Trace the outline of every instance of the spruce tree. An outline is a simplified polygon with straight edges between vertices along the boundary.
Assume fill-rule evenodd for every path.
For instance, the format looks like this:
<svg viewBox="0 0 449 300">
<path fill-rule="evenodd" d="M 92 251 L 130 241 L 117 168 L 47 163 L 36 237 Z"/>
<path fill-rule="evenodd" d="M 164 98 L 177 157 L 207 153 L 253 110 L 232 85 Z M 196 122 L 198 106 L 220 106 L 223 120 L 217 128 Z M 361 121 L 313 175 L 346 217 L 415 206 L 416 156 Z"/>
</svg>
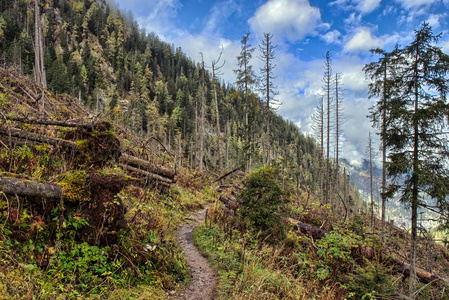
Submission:
<svg viewBox="0 0 449 300">
<path fill-rule="evenodd" d="M 253 70 L 252 65 L 250 65 L 250 61 L 255 48 L 249 44 L 249 33 L 246 33 L 243 37 L 241 41 L 241 51 L 239 56 L 237 56 L 238 64 L 239 69 L 233 70 L 237 77 L 236 84 L 239 89 L 243 92 L 245 100 L 245 120 L 246 132 L 245 158 L 246 164 L 245 171 L 249 172 L 251 161 L 250 154 L 251 156 L 251 137 L 253 133 L 254 126 L 250 125 L 249 120 L 250 105 L 249 100 L 250 92 L 251 92 L 250 88 L 256 81 L 256 77 Z"/>
<path fill-rule="evenodd" d="M 401 59 L 397 54 L 397 48 L 390 53 L 378 48 L 370 50 L 374 54 L 382 55 L 378 60 L 378 61 L 367 64 L 363 69 L 368 78 L 372 81 L 369 85 L 369 98 L 380 97 L 377 101 L 375 106 L 372 107 L 368 116 L 371 120 L 374 126 L 380 129 L 381 142 L 382 160 L 381 199 L 381 220 L 382 226 L 381 237 L 382 243 L 385 243 L 385 225 L 386 203 L 387 199 L 386 194 L 386 156 L 387 150 L 385 138 L 386 132 L 386 126 L 389 101 L 392 98 L 398 96 L 398 86 L 399 80 L 394 81 L 397 78 L 399 69 L 396 68 L 397 64 L 400 64 Z"/>
<path fill-rule="evenodd" d="M 449 56 L 443 53 L 439 47 L 433 45 L 438 42 L 441 35 L 434 35 L 431 28 L 427 23 L 423 23 L 420 29 L 415 31 L 415 36 L 410 45 L 398 50 L 397 54 L 403 59 L 395 65 L 400 75 L 395 78 L 395 83 L 400 88 L 398 96 L 389 100 L 389 111 L 386 117 L 386 129 L 382 136 L 389 151 L 389 161 L 387 165 L 388 175 L 392 180 L 387 189 L 387 194 L 390 198 L 396 193 L 400 194 L 400 199 L 411 206 L 411 238 L 409 292 L 412 294 L 416 279 L 417 223 L 418 208 L 427 206 L 424 196 L 428 196 L 434 200 L 441 213 L 448 211 L 446 198 L 449 194 L 449 173 L 446 162 L 449 157 L 449 148 L 445 131 L 448 126 L 449 106 L 446 100 L 446 96 L 449 90 L 448 76 L 449 70 Z"/>
</svg>

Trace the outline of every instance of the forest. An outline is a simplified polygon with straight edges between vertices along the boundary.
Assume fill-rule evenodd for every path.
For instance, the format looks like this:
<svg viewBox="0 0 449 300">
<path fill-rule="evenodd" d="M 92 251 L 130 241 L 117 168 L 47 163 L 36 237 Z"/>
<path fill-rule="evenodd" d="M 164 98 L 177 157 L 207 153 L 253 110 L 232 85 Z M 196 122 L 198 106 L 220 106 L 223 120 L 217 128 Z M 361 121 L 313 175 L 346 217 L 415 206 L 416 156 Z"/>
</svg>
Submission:
<svg viewBox="0 0 449 300">
<path fill-rule="evenodd" d="M 447 101 L 449 57 L 433 44 L 440 37 L 424 22 L 410 45 L 390 51 L 372 49 L 378 60 L 365 66 L 364 71 L 370 79 L 369 96 L 378 100 L 369 115 L 382 140 L 381 217 L 375 216 L 372 187 L 370 199 L 364 199 L 348 175 L 345 162 L 339 156 L 341 117 L 341 73 L 332 74 L 330 51 L 323 60 L 323 88 L 325 92 L 312 118 L 316 137 L 304 135 L 294 123 L 278 116 L 273 70 L 276 65 L 276 46 L 271 33 L 266 33 L 258 46 L 249 44 L 249 32 L 242 37 L 234 84 L 219 79 L 224 62 L 221 54 L 212 62 L 191 60 L 180 48 L 162 41 L 155 33 L 146 33 L 131 16 L 109 2 L 90 0 L 0 0 L 0 217 L 0 299 L 182 299 L 189 282 L 194 282 L 178 231 L 194 219 L 191 212 L 206 214 L 193 233 L 194 244 L 210 260 L 219 282 L 213 289 L 213 299 L 448 299 L 448 250 L 444 238 L 438 240 L 418 223 L 418 212 L 425 208 L 436 214 L 440 237 L 447 231 L 448 153 L 446 134 L 449 112 Z M 411 230 L 406 230 L 386 221 L 385 202 L 396 197 L 411 208 Z M 264 64 L 259 73 L 252 66 L 254 56 L 262 57 Z"/>
</svg>

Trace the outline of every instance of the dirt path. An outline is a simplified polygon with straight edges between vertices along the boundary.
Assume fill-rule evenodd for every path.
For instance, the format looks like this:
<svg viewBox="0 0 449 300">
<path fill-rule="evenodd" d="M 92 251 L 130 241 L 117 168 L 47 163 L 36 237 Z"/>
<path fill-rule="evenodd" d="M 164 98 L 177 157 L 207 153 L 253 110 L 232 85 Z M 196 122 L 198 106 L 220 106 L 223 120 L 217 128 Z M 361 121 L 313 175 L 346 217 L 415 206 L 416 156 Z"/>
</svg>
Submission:
<svg viewBox="0 0 449 300">
<path fill-rule="evenodd" d="M 215 271 L 205 257 L 204 258 L 196 247 L 193 242 L 192 235 L 193 230 L 204 218 L 207 208 L 194 212 L 191 216 L 196 220 L 185 225 L 179 229 L 177 237 L 180 245 L 184 252 L 184 254 L 189 265 L 192 279 L 189 285 L 175 296 L 174 299 L 193 300 L 206 300 L 213 299 L 214 292 L 217 282 L 217 276 Z"/>
</svg>

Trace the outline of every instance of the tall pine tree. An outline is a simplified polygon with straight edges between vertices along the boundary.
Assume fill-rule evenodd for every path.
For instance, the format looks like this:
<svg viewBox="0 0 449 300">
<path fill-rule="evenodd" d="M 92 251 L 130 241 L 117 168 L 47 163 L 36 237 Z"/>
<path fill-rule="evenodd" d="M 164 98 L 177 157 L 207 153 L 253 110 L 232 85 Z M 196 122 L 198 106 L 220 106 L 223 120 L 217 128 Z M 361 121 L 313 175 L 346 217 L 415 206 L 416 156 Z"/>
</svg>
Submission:
<svg viewBox="0 0 449 300">
<path fill-rule="evenodd" d="M 417 225 L 418 208 L 428 206 L 423 197 L 427 196 L 433 199 L 441 212 L 448 211 L 446 198 L 449 194 L 449 173 L 446 162 L 449 157 L 449 148 L 445 131 L 448 126 L 449 106 L 446 100 L 446 96 L 449 90 L 448 76 L 449 72 L 449 57 L 433 44 L 439 41 L 440 35 L 434 35 L 431 28 L 427 23 L 423 23 L 420 29 L 416 31 L 414 39 L 409 46 L 398 50 L 397 54 L 403 59 L 395 66 L 400 73 L 395 82 L 400 88 L 398 97 L 390 98 L 389 112 L 386 118 L 386 130 L 382 133 L 385 145 L 390 151 L 387 165 L 388 175 L 393 179 L 388 186 L 387 192 L 390 197 L 399 192 L 401 200 L 411 206 L 411 235 L 409 293 L 413 293 L 416 277 Z"/>
</svg>

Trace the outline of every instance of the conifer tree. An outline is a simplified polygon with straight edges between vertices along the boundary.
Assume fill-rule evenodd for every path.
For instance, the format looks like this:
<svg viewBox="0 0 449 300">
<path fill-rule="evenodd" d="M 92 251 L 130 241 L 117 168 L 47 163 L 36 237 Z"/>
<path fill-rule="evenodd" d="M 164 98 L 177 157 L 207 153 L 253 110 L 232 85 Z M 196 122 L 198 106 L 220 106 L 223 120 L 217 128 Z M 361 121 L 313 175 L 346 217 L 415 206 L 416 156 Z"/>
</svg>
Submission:
<svg viewBox="0 0 449 300">
<path fill-rule="evenodd" d="M 371 108 L 369 116 L 374 126 L 380 128 L 382 159 L 381 199 L 381 220 L 382 226 L 381 237 L 382 243 L 385 243 L 385 223 L 386 203 L 387 199 L 386 194 L 386 155 L 387 151 L 385 138 L 386 134 L 386 126 L 389 100 L 393 97 L 397 96 L 398 90 L 395 84 L 395 77 L 397 74 L 396 63 L 400 63 L 400 58 L 396 55 L 397 48 L 390 53 L 378 48 L 370 51 L 374 54 L 382 55 L 378 60 L 378 61 L 367 64 L 364 68 L 365 73 L 372 81 L 369 85 L 369 97 L 380 97 L 377 102 L 376 105 Z"/>
<path fill-rule="evenodd" d="M 266 138 L 266 150 L 267 164 L 270 164 L 271 160 L 270 145 L 271 140 L 270 138 L 271 132 L 270 133 L 271 104 L 278 104 L 278 101 L 273 97 L 278 94 L 275 90 L 275 86 L 273 80 L 276 78 L 273 74 L 273 69 L 277 66 L 273 62 L 275 55 L 274 50 L 277 46 L 272 44 L 273 34 L 269 33 L 264 33 L 264 38 L 259 46 L 261 53 L 259 57 L 263 63 L 263 67 L 259 69 L 263 75 L 261 79 L 261 88 L 264 94 L 266 101 L 266 121 L 267 125 Z"/>
<path fill-rule="evenodd" d="M 246 165 L 245 169 L 247 173 L 250 168 L 251 160 L 250 156 L 251 150 L 251 142 L 252 128 L 249 122 L 249 114 L 250 108 L 249 97 L 251 92 L 250 88 L 256 81 L 256 77 L 252 68 L 252 65 L 250 65 L 250 61 L 252 57 L 252 54 L 256 49 L 249 44 L 249 33 L 246 33 L 243 37 L 241 41 L 241 51 L 239 56 L 237 57 L 239 69 L 234 70 L 234 72 L 237 76 L 236 86 L 243 92 L 245 100 L 245 115 L 246 137 L 246 153 L 245 151 L 246 157 L 245 156 Z"/>
<path fill-rule="evenodd" d="M 446 96 L 449 90 L 448 76 L 449 72 L 449 56 L 443 53 L 439 47 L 434 46 L 442 35 L 434 35 L 429 24 L 423 23 L 420 29 L 415 31 L 414 39 L 411 44 L 397 51 L 397 55 L 402 58 L 401 63 L 396 65 L 399 75 L 395 80 L 400 89 L 399 95 L 389 101 L 389 110 L 386 120 L 386 129 L 383 137 L 386 146 L 389 150 L 389 161 L 387 165 L 388 175 L 393 179 L 386 190 L 389 197 L 398 192 L 401 200 L 411 206 L 411 231 L 409 292 L 412 295 L 416 279 L 417 222 L 418 208 L 427 206 L 423 196 L 428 196 L 434 200 L 441 213 L 447 213 L 447 197 L 449 193 L 449 173 L 446 162 L 449 157 L 449 149 L 445 131 L 448 127 L 449 105 L 446 100 Z"/>
</svg>

